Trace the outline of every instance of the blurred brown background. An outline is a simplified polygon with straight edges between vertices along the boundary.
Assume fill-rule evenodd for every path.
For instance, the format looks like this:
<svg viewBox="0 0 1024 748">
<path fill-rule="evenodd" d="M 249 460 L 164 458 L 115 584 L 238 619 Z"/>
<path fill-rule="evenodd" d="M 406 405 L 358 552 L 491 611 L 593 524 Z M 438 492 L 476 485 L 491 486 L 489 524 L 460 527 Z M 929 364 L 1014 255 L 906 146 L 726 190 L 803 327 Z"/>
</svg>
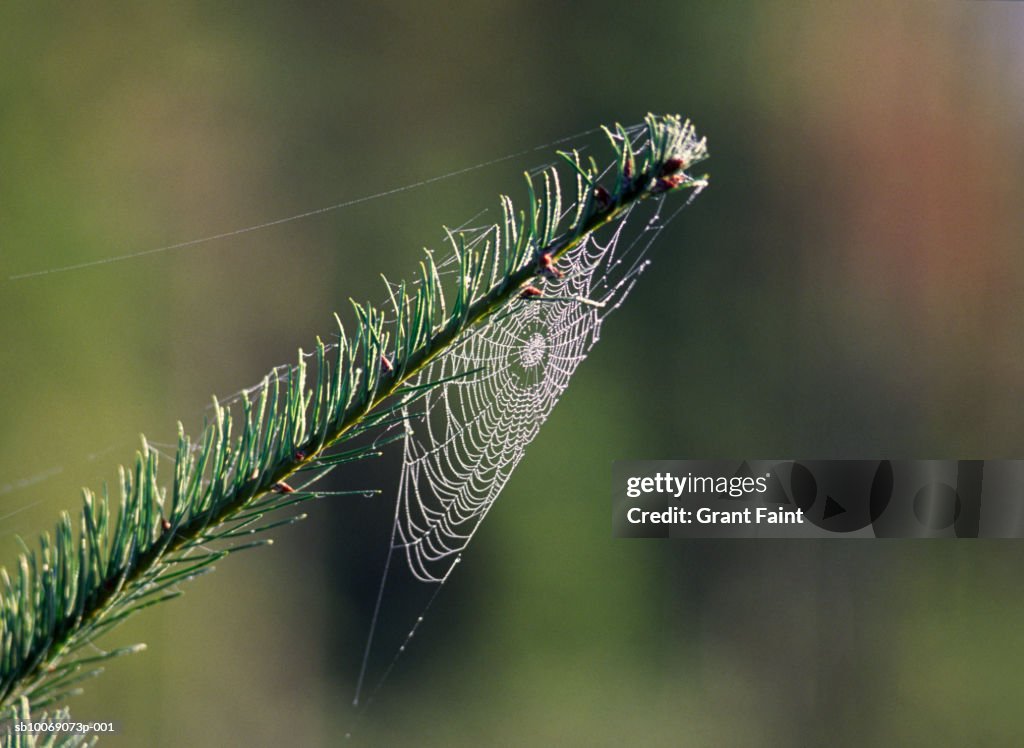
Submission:
<svg viewBox="0 0 1024 748">
<path fill-rule="evenodd" d="M 689 115 L 710 141 L 712 186 L 668 228 L 652 255 L 656 263 L 603 334 L 369 712 L 358 718 L 349 705 L 379 573 L 390 510 L 387 499 L 317 502 L 307 523 L 275 534 L 276 546 L 227 561 L 178 601 L 146 612 L 106 641 L 148 641 L 148 652 L 116 663 L 71 706 L 78 717 L 121 720 L 122 734 L 101 746 L 334 745 L 352 732 L 351 745 L 606 744 L 1008 744 L 1024 731 L 1017 698 L 1024 655 L 1024 544 L 1012 542 L 635 542 L 610 539 L 609 468 L 615 458 L 814 457 L 1024 458 L 1024 421 L 1017 407 L 1024 375 L 1024 256 L 1020 253 L 1024 196 L 1024 8 L 1015 3 L 587 3 L 575 11 L 542 3 L 448 7 L 419 3 L 135 4 L 93 7 L 45 2 L 0 10 L 0 550 L 11 560 L 16 532 L 32 538 L 131 455 L 139 431 L 167 441 L 177 418 L 195 426 L 211 393 L 230 395 L 330 330 L 347 297 L 382 299 L 378 273 L 411 276 L 420 247 L 520 186 L 522 168 L 548 159 L 546 152 L 287 226 L 130 261 L 12 282 L 7 277 L 218 233 L 415 182 L 617 120 L 633 124 L 649 111 Z M 384 464 L 351 479 L 390 484 Z"/>
</svg>

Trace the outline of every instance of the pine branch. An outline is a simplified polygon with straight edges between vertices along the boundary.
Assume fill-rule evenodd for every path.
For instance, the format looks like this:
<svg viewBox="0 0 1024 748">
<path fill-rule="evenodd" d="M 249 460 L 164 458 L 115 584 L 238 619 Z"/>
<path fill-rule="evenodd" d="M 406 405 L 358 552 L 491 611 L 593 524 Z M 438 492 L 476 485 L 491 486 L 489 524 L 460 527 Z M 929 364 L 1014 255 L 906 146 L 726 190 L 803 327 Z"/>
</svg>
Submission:
<svg viewBox="0 0 1024 748">
<path fill-rule="evenodd" d="M 558 260 L 594 231 L 620 219 L 635 204 L 664 193 L 705 186 L 706 180 L 690 177 L 685 170 L 707 156 L 705 145 L 680 118 L 647 116 L 645 138 L 633 144 L 623 127 L 605 131 L 613 150 L 611 165 L 602 171 L 591 158 L 585 165 L 577 152 L 560 153 L 575 181 L 575 206 L 563 213 L 559 172 L 554 167 L 543 174 L 543 192 L 538 196 L 528 175 L 529 208 L 516 216 L 509 198 L 502 197 L 503 219 L 479 235 L 448 234 L 459 268 L 448 288 L 428 251 L 415 284 L 392 289 L 389 312 L 353 301 L 356 323 L 351 337 L 338 320 L 338 344 L 328 346 L 318 338 L 313 354 L 313 385 L 308 386 L 306 356 L 300 349 L 297 366 L 267 377 L 254 396 L 242 393 L 240 435 L 232 437 L 235 415 L 215 401 L 213 415 L 195 446 L 181 425 L 171 487 L 162 488 L 158 479 L 158 453 L 144 442 L 131 470 L 121 469 L 119 509 L 115 518 L 107 488 L 98 496 L 85 489 L 83 509 L 76 521 L 63 512 L 52 536 L 43 534 L 38 551 L 25 550 L 13 575 L 0 568 L 0 708 L 21 708 L 27 699 L 34 709 L 68 697 L 107 660 L 142 648 L 83 652 L 84 646 L 139 610 L 180 595 L 180 583 L 213 570 L 213 563 L 239 550 L 272 542 L 264 537 L 231 544 L 304 517 L 296 514 L 274 521 L 269 513 L 313 499 L 319 492 L 289 485 L 292 476 L 313 472 L 313 479 L 339 464 L 374 457 L 391 437 L 387 427 L 402 420 L 401 409 L 444 381 L 414 386 L 405 383 L 498 311 L 543 294 L 530 282 L 552 271 Z"/>
</svg>

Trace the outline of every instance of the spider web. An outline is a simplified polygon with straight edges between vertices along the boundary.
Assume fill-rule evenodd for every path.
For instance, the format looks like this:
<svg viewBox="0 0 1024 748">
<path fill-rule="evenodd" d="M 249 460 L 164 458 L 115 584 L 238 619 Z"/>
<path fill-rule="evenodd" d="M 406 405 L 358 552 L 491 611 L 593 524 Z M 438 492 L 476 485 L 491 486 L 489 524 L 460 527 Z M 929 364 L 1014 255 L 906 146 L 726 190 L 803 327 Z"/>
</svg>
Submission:
<svg viewBox="0 0 1024 748">
<path fill-rule="evenodd" d="M 413 388 L 424 387 L 425 393 L 403 409 L 402 463 L 390 543 L 364 653 L 353 703 L 359 704 L 393 561 L 399 556 L 414 579 L 437 586 L 376 685 L 374 693 L 381 688 L 472 539 L 583 360 L 599 339 L 604 319 L 621 305 L 650 261 L 645 256 L 658 235 L 699 192 L 699 188 L 665 220 L 661 215 L 662 199 L 655 200 L 653 215 L 647 206 L 637 206 L 615 224 L 610 233 L 593 232 L 559 260 L 556 272 L 536 281 L 542 296 L 514 299 L 409 381 Z M 648 216 L 637 232 L 638 211 Z"/>
<path fill-rule="evenodd" d="M 598 340 L 603 319 L 627 293 L 640 264 L 612 284 L 610 271 L 618 261 L 615 253 L 624 224 L 620 223 L 612 237 L 601 244 L 591 235 L 558 264 L 563 277 L 546 280 L 541 298 L 517 299 L 416 377 L 415 386 L 448 379 L 446 383 L 430 390 L 407 416 L 392 549 L 404 553 L 410 572 L 422 582 L 442 582 L 452 570 L 459 553 L 464 550 L 565 389 L 577 367 Z"/>
</svg>

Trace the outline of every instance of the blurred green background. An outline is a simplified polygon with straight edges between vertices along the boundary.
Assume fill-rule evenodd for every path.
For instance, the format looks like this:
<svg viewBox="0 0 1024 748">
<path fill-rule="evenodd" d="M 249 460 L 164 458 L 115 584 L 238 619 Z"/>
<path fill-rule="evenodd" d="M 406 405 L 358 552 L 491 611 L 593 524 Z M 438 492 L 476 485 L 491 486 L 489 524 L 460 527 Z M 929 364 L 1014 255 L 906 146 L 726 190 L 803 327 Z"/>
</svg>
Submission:
<svg viewBox="0 0 1024 748">
<path fill-rule="evenodd" d="M 177 418 L 195 427 L 211 394 L 232 394 L 331 330 L 348 297 L 382 299 L 379 275 L 411 276 L 420 249 L 508 192 L 521 199 L 521 169 L 548 160 L 550 150 L 298 223 L 140 259 L 11 282 L 8 276 L 159 247 L 414 183 L 617 120 L 633 124 L 649 111 L 688 115 L 710 142 L 712 186 L 663 233 L 647 273 L 583 366 L 371 708 L 360 717 L 350 706 L 390 518 L 389 498 L 319 501 L 305 524 L 276 533 L 276 546 L 227 561 L 176 602 L 147 611 L 106 641 L 150 643 L 148 652 L 116 663 L 71 706 L 76 717 L 120 720 L 122 733 L 101 746 L 335 745 L 351 732 L 350 745 L 719 745 L 1012 744 L 1024 731 L 1017 698 L 1024 656 L 1024 544 L 1012 542 L 621 541 L 610 538 L 610 469 L 613 459 L 822 457 L 1024 458 L 1024 421 L 1017 407 L 1024 381 L 1024 157 L 1024 7 L 1014 3 L 679 3 L 495 4 L 351 3 L 6 4 L 0 12 L 0 548 L 9 563 L 18 532 L 31 538 L 132 455 L 139 431 L 168 442 Z M 361 485 L 390 485 L 395 473 L 382 464 L 349 476 Z"/>
</svg>

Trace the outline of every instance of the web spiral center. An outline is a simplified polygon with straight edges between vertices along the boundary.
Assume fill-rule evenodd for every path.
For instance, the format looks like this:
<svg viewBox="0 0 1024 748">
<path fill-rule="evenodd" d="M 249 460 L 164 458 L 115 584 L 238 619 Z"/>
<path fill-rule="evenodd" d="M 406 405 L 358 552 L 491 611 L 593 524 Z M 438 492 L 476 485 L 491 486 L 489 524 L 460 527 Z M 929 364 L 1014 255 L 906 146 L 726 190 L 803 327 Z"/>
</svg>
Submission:
<svg viewBox="0 0 1024 748">
<path fill-rule="evenodd" d="M 544 359 L 547 348 L 547 342 L 544 336 L 538 332 L 534 332 L 525 342 L 522 346 L 520 351 L 519 360 L 522 367 L 527 368 L 532 368 L 542 363 Z"/>
</svg>

